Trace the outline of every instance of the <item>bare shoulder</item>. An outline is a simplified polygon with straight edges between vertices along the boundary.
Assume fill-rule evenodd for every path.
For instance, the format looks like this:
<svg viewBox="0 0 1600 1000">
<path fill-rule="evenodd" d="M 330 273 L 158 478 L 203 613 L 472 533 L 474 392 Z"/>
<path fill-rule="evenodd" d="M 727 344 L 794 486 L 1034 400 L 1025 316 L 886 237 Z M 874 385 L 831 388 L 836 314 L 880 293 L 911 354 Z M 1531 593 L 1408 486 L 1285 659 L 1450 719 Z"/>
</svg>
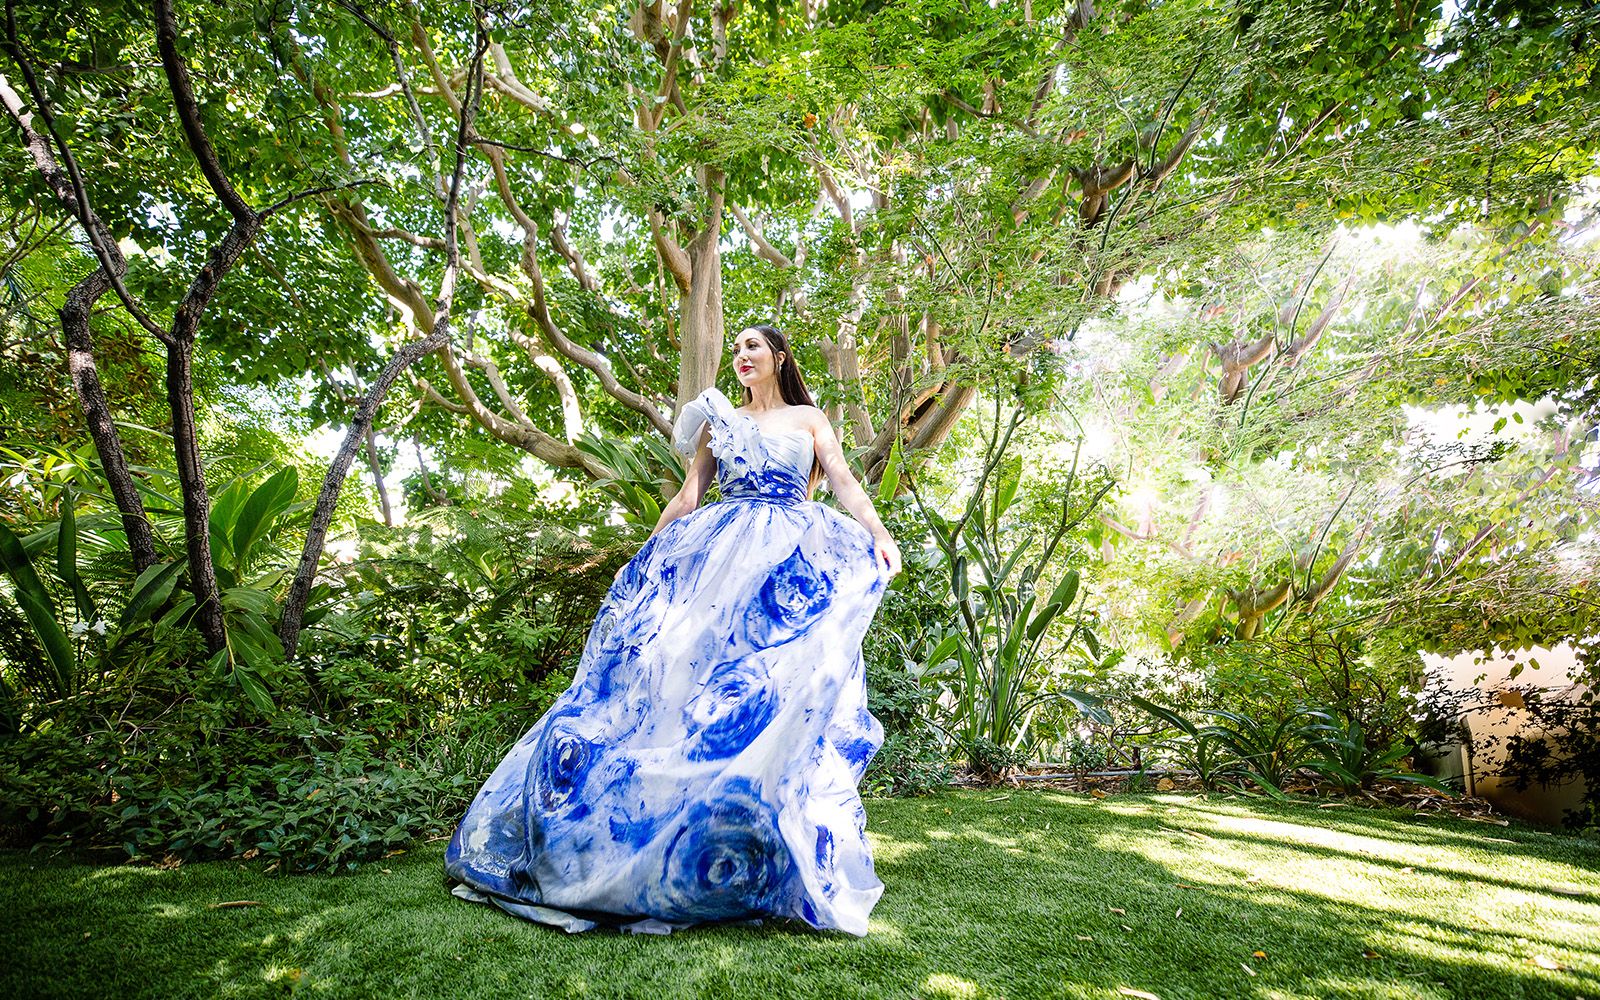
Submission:
<svg viewBox="0 0 1600 1000">
<path fill-rule="evenodd" d="M 796 422 L 809 426 L 827 422 L 826 414 L 818 406 L 807 404 L 790 404 L 798 420 Z"/>
<path fill-rule="evenodd" d="M 813 405 L 799 404 L 794 406 L 799 425 L 816 433 L 833 432 L 832 424 L 824 411 L 818 407 Z"/>
</svg>

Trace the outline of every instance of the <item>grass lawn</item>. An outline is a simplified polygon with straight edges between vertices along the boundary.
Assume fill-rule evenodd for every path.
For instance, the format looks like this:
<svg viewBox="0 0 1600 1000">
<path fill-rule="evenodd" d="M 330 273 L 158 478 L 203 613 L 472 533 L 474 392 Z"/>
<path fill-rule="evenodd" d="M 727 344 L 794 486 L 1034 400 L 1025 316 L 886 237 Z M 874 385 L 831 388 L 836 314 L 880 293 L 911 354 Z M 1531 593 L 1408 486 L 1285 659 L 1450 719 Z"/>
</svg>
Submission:
<svg viewBox="0 0 1600 1000">
<path fill-rule="evenodd" d="M 450 897 L 442 886 L 441 843 L 345 875 L 273 877 L 240 862 L 194 864 L 175 869 L 73 865 L 19 852 L 0 853 L 0 997 L 532 997 L 737 997 L 1122 998 L 1575 998 L 1600 999 L 1600 843 L 1567 835 L 1398 812 L 1156 794 L 1094 798 L 1046 791 L 951 790 L 920 800 L 868 800 L 869 827 L 879 874 L 887 886 L 864 940 L 786 923 L 698 928 L 664 937 L 598 932 L 574 936 Z M 215 909 L 212 903 L 257 900 L 260 906 Z"/>
</svg>

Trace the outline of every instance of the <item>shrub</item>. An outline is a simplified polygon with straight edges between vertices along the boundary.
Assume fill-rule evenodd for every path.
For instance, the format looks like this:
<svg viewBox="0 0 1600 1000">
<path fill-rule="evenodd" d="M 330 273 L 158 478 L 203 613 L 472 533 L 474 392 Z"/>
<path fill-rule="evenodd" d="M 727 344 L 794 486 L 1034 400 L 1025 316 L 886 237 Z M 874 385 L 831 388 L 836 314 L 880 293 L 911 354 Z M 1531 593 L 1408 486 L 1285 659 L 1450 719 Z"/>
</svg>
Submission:
<svg viewBox="0 0 1600 1000">
<path fill-rule="evenodd" d="M 947 784 L 952 776 L 947 752 L 931 730 L 923 729 L 897 732 L 889 734 L 868 769 L 864 779 L 863 788 L 869 795 L 904 797 L 927 794 Z"/>
<path fill-rule="evenodd" d="M 130 858 L 172 855 L 185 859 L 243 856 L 277 860 L 285 872 L 355 867 L 421 836 L 447 831 L 516 735 L 490 727 L 382 749 L 370 734 L 338 728 L 306 712 L 278 712 L 269 726 L 231 728 L 214 741 L 198 741 L 191 717 L 133 738 L 106 730 L 84 735 L 59 727 L 26 737 L 0 741 L 0 820 L 16 843 L 120 851 Z"/>
<path fill-rule="evenodd" d="M 1000 779 L 1029 762 L 1030 755 L 1024 747 L 1012 747 L 996 743 L 986 737 L 979 736 L 969 740 L 966 745 L 968 763 L 975 775 L 984 780 Z"/>
</svg>

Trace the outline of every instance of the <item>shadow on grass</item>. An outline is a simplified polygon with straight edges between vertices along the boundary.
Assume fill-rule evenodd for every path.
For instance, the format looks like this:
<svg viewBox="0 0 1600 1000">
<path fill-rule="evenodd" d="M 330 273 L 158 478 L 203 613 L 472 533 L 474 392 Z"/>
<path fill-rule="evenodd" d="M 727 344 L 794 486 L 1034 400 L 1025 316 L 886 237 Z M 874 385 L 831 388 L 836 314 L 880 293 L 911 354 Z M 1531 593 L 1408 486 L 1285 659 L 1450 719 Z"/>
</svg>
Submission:
<svg viewBox="0 0 1600 1000">
<path fill-rule="evenodd" d="M 1500 845 L 1461 821 L 1419 828 L 1389 812 L 1339 811 L 1153 796 L 1094 800 L 1056 793 L 957 791 L 919 800 L 869 802 L 877 871 L 887 886 L 866 939 L 816 933 L 789 922 L 700 928 L 662 938 L 600 933 L 572 936 L 449 897 L 440 882 L 442 849 L 435 845 L 345 876 L 272 878 L 230 862 L 174 870 L 40 863 L 24 855 L 0 855 L 0 898 L 8 917 L 0 996 L 219 996 L 682 997 L 1116 997 L 1121 987 L 1172 1000 L 1185 997 L 1426 998 L 1569 997 L 1600 992 L 1593 955 L 1600 950 L 1600 904 L 1555 890 L 1578 874 L 1594 889 L 1594 846 L 1573 838 L 1512 831 Z M 244 900 L 260 905 L 216 909 L 214 903 Z"/>
</svg>

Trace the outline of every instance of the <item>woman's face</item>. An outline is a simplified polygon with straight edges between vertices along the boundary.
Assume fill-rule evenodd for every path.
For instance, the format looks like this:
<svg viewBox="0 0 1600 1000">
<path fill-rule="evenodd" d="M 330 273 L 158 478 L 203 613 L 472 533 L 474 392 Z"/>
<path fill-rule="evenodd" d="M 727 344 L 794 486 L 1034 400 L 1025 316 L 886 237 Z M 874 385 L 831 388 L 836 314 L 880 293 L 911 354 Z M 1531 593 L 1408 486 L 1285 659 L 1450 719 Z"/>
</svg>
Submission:
<svg viewBox="0 0 1600 1000">
<path fill-rule="evenodd" d="M 762 331 L 750 328 L 740 332 L 733 345 L 733 363 L 739 380 L 743 386 L 751 387 L 776 378 L 778 363 L 784 359 L 783 355 L 774 353 Z"/>
</svg>

